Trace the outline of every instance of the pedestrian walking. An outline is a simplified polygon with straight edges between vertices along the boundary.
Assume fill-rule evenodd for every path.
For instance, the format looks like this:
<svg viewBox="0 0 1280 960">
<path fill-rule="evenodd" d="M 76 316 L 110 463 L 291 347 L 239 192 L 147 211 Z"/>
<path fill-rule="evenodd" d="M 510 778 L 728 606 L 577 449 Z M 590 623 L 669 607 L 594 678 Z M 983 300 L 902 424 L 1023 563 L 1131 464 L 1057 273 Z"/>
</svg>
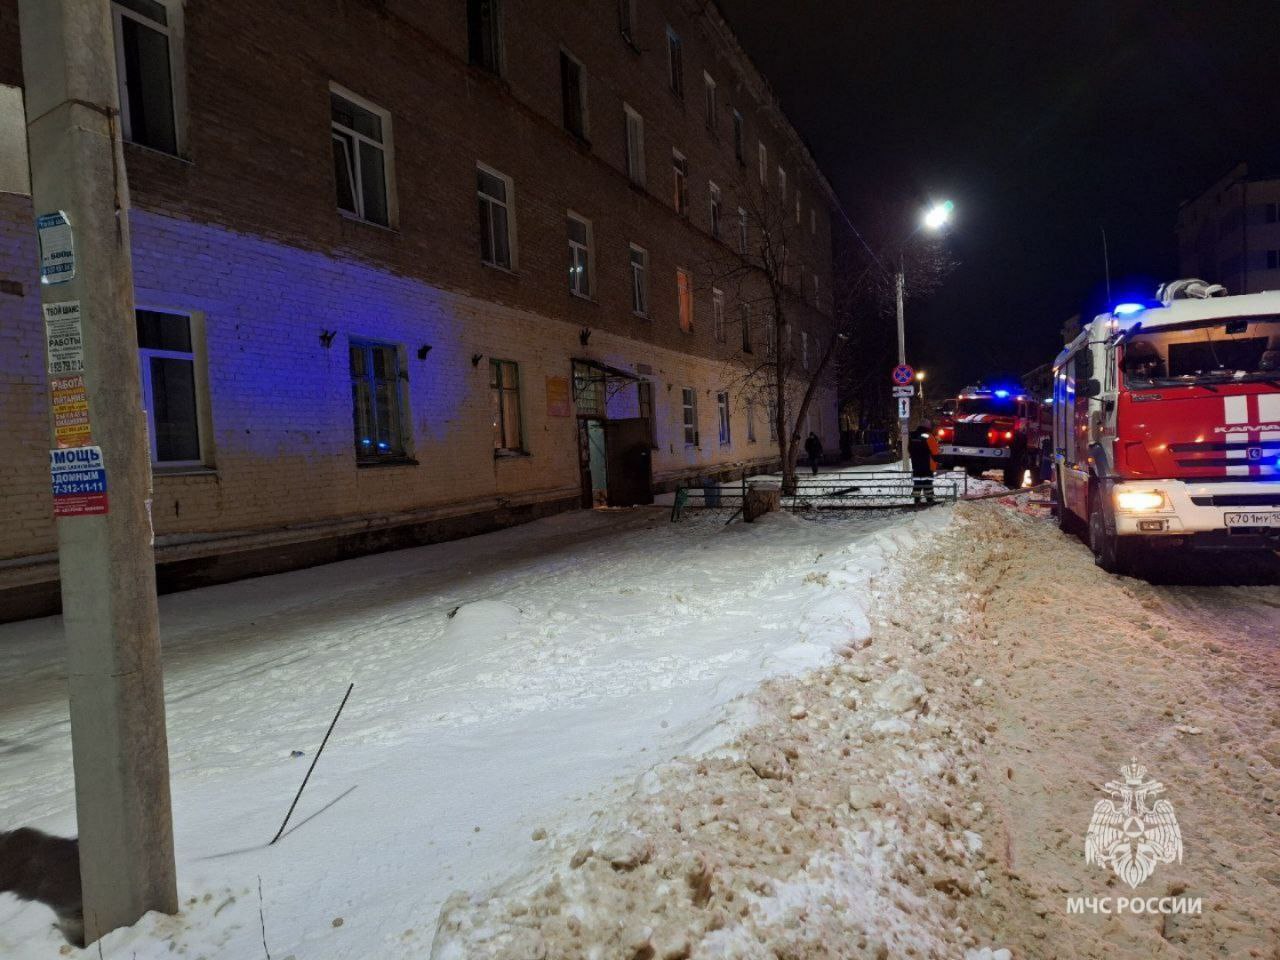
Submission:
<svg viewBox="0 0 1280 960">
<path fill-rule="evenodd" d="M 913 500 L 917 505 L 923 501 L 932 505 L 935 501 L 933 479 L 937 466 L 938 444 L 930 421 L 924 420 L 909 434 L 908 451 L 912 469 L 913 483 Z"/>
<path fill-rule="evenodd" d="M 804 448 L 808 456 L 810 466 L 813 475 L 817 476 L 818 470 L 819 460 L 823 451 L 822 445 L 820 440 L 814 432 L 810 432 L 804 444 Z"/>
</svg>

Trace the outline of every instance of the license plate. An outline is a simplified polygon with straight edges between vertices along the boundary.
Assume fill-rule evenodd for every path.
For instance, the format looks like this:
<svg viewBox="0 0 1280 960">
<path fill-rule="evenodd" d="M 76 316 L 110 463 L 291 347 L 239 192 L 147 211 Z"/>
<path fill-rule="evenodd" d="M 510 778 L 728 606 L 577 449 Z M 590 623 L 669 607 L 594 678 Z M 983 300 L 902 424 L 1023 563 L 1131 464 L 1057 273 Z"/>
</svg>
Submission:
<svg viewBox="0 0 1280 960">
<path fill-rule="evenodd" d="M 963 456 L 1001 459 L 1008 458 L 1010 453 L 1009 448 L 991 448 L 954 445 L 940 445 L 939 450 L 940 455 L 949 456 Z"/>
<path fill-rule="evenodd" d="M 1224 515 L 1225 525 L 1229 527 L 1280 527 L 1280 512 L 1229 512 Z"/>
</svg>

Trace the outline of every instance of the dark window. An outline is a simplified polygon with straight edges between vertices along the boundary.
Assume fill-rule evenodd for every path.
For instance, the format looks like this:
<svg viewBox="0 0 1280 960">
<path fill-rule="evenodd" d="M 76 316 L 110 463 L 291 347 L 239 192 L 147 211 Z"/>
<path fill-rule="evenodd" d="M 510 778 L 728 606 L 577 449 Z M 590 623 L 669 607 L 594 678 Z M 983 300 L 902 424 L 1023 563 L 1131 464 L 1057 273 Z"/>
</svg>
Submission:
<svg viewBox="0 0 1280 960">
<path fill-rule="evenodd" d="M 510 235 L 510 212 L 508 196 L 507 181 L 502 177 L 482 168 L 477 167 L 477 185 L 482 260 L 487 263 L 507 269 L 512 267 Z"/>
<path fill-rule="evenodd" d="M 642 381 L 637 384 L 639 416 L 647 420 L 649 442 L 651 447 L 657 449 L 656 438 L 656 423 L 654 413 L 654 392 L 653 383 L 649 381 Z"/>
<path fill-rule="evenodd" d="M 163 5 L 152 0 L 122 0 L 113 7 L 114 26 L 117 36 L 117 74 L 121 107 L 122 132 L 126 140 L 170 153 L 177 153 L 176 127 L 168 15 Z"/>
<path fill-rule="evenodd" d="M 201 461 L 194 354 L 189 316 L 137 309 L 136 316 L 142 386 L 150 441 L 152 462 L 156 464 L 195 464 Z"/>
<path fill-rule="evenodd" d="M 349 346 L 350 370 L 352 390 L 355 453 L 358 462 L 369 462 L 404 457 L 398 348 L 393 345 L 352 340 Z"/>
<path fill-rule="evenodd" d="M 580 139 L 586 139 L 586 109 L 583 77 L 581 64 L 562 51 L 560 57 L 563 112 L 563 122 L 566 129 Z"/>
<path fill-rule="evenodd" d="M 626 41 L 633 46 L 635 45 L 635 37 L 636 17 L 635 0 L 618 0 L 619 8 L 619 26 L 621 34 Z"/>
<path fill-rule="evenodd" d="M 682 99 L 684 94 L 682 48 L 682 43 L 680 37 L 668 27 L 667 36 L 668 44 L 669 78 L 670 90 Z"/>
<path fill-rule="evenodd" d="M 735 157 L 740 164 L 745 164 L 743 117 L 739 111 L 733 110 L 733 141 Z"/>
<path fill-rule="evenodd" d="M 469 50 L 469 58 L 471 63 L 495 74 L 501 74 L 501 21 L 499 0 L 468 0 L 467 7 Z"/>
<path fill-rule="evenodd" d="M 384 117 L 355 103 L 336 92 L 331 92 L 331 121 L 333 154 L 338 207 L 362 219 L 385 226 L 389 226 L 389 207 L 387 184 L 384 126 L 389 126 Z"/>
</svg>

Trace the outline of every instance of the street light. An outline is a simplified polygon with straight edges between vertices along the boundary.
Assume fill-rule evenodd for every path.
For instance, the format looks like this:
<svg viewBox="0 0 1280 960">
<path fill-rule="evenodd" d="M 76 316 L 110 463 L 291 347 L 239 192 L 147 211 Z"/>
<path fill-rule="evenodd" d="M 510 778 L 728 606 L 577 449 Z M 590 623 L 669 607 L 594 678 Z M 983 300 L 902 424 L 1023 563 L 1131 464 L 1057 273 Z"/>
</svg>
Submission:
<svg viewBox="0 0 1280 960">
<path fill-rule="evenodd" d="M 919 385 L 919 396 L 922 412 L 924 407 L 924 381 L 926 377 L 925 371 L 916 371 L 915 378 Z"/>
<path fill-rule="evenodd" d="M 904 316 L 904 260 L 900 254 L 897 274 L 895 278 L 897 318 L 899 364 L 906 364 Z M 954 207 L 953 201 L 948 200 L 936 204 L 923 214 L 920 225 L 908 236 L 908 242 L 921 227 L 935 233 L 950 222 Z M 908 449 L 908 418 L 900 418 L 900 441 L 903 472 L 909 472 L 910 468 Z M 923 374 L 919 374 L 917 378 L 921 385 L 921 401 L 923 404 Z"/>
</svg>

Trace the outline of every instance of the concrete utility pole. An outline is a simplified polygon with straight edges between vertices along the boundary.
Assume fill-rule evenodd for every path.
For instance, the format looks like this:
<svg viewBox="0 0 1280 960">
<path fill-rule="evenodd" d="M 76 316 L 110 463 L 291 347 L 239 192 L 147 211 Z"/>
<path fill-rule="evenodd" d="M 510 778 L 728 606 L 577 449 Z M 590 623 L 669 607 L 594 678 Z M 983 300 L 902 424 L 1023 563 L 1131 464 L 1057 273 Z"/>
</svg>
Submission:
<svg viewBox="0 0 1280 960">
<path fill-rule="evenodd" d="M 47 317 L 78 314 L 81 332 L 59 339 L 60 359 L 55 366 L 53 323 L 50 319 L 50 371 L 73 373 L 68 379 L 87 402 L 87 415 L 74 436 L 55 415 L 53 445 L 90 461 L 99 450 L 106 491 L 86 500 L 55 495 L 68 675 L 86 941 L 90 942 L 152 910 L 173 913 L 178 909 L 150 511 L 151 473 L 140 387 L 127 211 L 129 200 L 120 140 L 119 108 L 109 0 L 19 0 L 20 24 L 33 200 L 36 216 L 63 213 L 71 236 L 54 216 L 54 232 L 41 220 L 42 292 Z"/>
<path fill-rule="evenodd" d="M 895 276 L 896 310 L 897 320 L 898 348 L 898 361 L 901 366 L 906 364 L 905 342 L 904 305 L 904 265 L 900 259 L 898 271 Z M 899 418 L 901 459 L 901 465 L 904 472 L 910 472 L 910 462 L 908 450 L 908 431 L 909 421 L 905 418 Z"/>
</svg>

